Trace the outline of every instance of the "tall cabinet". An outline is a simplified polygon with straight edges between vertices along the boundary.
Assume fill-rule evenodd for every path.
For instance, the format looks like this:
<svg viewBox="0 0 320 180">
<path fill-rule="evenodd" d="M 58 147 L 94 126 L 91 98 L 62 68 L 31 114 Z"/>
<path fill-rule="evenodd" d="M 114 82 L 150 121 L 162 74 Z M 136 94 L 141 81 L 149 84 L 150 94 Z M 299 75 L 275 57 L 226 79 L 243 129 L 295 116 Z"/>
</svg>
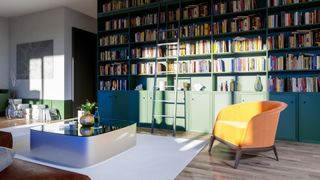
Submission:
<svg viewBox="0 0 320 180">
<path fill-rule="evenodd" d="M 98 101 L 103 119 L 127 119 L 138 122 L 139 126 L 150 128 L 152 104 L 152 95 L 155 67 L 158 71 L 158 82 L 174 86 L 175 72 L 179 71 L 179 82 L 177 86 L 181 90 L 179 94 L 178 113 L 178 130 L 205 132 L 211 132 L 218 112 L 224 107 L 232 104 L 262 100 L 276 100 L 286 102 L 289 106 L 281 115 L 277 132 L 277 139 L 311 142 L 320 142 L 320 138 L 316 132 L 320 130 L 319 124 L 320 120 L 316 115 L 320 86 L 320 0 L 301 0 L 295 1 L 261 0 L 98 0 L 98 46 L 97 85 Z M 172 121 L 167 118 L 156 118 L 156 128 L 172 129 Z M 158 104 L 154 107 L 157 113 L 172 113 L 172 104 Z M 176 51 L 174 46 L 169 46 L 165 48 L 157 48 L 158 43 L 175 42 L 179 36 L 180 42 L 180 49 Z M 173 97 L 172 89 L 156 92 L 158 99 L 169 99 Z M 158 68 L 154 66 L 156 57 L 161 57 Z M 179 65 L 172 60 L 176 54 L 179 58 Z M 196 91 L 196 86 L 202 86 L 202 91 Z M 175 31 L 166 31 L 170 29 L 179 29 L 179 34 Z"/>
</svg>

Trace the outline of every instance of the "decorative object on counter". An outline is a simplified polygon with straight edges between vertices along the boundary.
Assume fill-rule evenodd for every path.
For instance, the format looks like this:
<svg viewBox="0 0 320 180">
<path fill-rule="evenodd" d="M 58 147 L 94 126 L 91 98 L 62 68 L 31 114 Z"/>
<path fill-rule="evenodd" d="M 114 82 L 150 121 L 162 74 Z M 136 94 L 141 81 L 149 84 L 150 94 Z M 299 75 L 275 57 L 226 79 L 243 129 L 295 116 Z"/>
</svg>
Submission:
<svg viewBox="0 0 320 180">
<path fill-rule="evenodd" d="M 198 84 L 193 85 L 194 90 L 197 91 L 203 91 L 206 87 L 203 85 L 198 83 Z"/>
<path fill-rule="evenodd" d="M 83 136 L 92 136 L 94 133 L 94 128 L 93 127 L 83 126 L 80 128 L 80 134 Z"/>
<path fill-rule="evenodd" d="M 236 82 L 232 79 L 231 79 L 229 87 L 230 91 L 232 92 L 236 91 Z"/>
<path fill-rule="evenodd" d="M 186 82 L 183 82 L 183 90 L 188 91 L 190 90 L 190 83 Z"/>
<path fill-rule="evenodd" d="M 263 86 L 261 81 L 261 77 L 260 76 L 256 76 L 256 81 L 255 79 L 254 87 L 255 91 L 262 91 L 263 90 Z"/>
<path fill-rule="evenodd" d="M 88 99 L 85 103 L 81 105 L 81 110 L 83 110 L 85 112 L 83 116 L 80 117 L 80 124 L 83 126 L 93 126 L 94 124 L 94 115 L 92 113 L 93 110 L 96 105 L 96 103 L 94 102 L 91 103 Z"/>
<path fill-rule="evenodd" d="M 100 117 L 98 108 L 96 105 L 95 109 L 94 120 L 94 127 L 95 127 L 99 128 L 100 126 Z"/>
<path fill-rule="evenodd" d="M 166 89 L 166 83 L 167 85 L 166 81 L 159 81 L 159 90 L 161 91 L 165 91 Z"/>
</svg>

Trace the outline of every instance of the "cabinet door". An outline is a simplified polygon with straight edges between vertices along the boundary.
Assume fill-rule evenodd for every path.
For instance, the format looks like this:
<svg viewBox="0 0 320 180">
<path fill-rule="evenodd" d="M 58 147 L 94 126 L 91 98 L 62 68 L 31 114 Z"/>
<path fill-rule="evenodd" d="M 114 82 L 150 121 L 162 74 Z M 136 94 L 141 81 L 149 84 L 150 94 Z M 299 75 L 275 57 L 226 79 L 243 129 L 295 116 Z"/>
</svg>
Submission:
<svg viewBox="0 0 320 180">
<path fill-rule="evenodd" d="M 151 122 L 151 117 L 149 116 L 148 109 L 149 109 L 148 102 L 148 91 L 140 91 L 139 94 L 139 98 L 138 96 L 139 101 L 138 106 L 138 114 L 139 126 L 144 127 L 152 127 L 150 126 Z"/>
<path fill-rule="evenodd" d="M 99 110 L 101 121 L 102 122 L 106 122 L 108 118 L 109 119 L 112 119 L 113 115 L 113 92 L 101 91 L 99 91 L 98 94 L 98 104 Z"/>
<path fill-rule="evenodd" d="M 278 125 L 276 137 L 277 139 L 288 140 L 292 140 L 296 141 L 297 139 L 297 124 L 298 124 L 297 120 L 298 112 L 297 114 L 298 104 L 298 97 L 296 93 L 289 93 L 291 94 L 285 93 L 271 93 L 269 97 L 271 99 L 269 100 L 280 101 L 286 103 L 288 106 L 285 110 L 281 112 Z"/>
<path fill-rule="evenodd" d="M 236 93 L 236 103 L 249 102 L 257 101 L 266 100 L 266 93 L 256 92 L 258 93 L 243 93 L 240 92 Z"/>
<path fill-rule="evenodd" d="M 113 109 L 113 118 L 117 120 L 127 120 L 128 118 L 128 103 L 129 101 L 128 96 L 128 92 L 126 91 L 118 91 L 114 93 L 113 99 L 114 105 L 112 111 Z"/>
<path fill-rule="evenodd" d="M 221 109 L 228 106 L 232 104 L 233 100 L 232 93 L 228 92 L 214 92 L 213 95 L 213 102 L 212 102 L 214 113 L 213 111 L 214 118 L 212 120 L 213 125 Z"/>
<path fill-rule="evenodd" d="M 203 132 L 211 132 L 213 127 L 211 122 L 212 120 L 212 114 L 211 116 L 212 111 L 211 104 L 211 92 L 190 92 L 190 96 L 188 108 L 189 117 L 188 115 L 189 126 L 188 130 L 190 131 Z"/>
<path fill-rule="evenodd" d="M 139 121 L 139 113 L 140 109 L 139 104 L 140 103 L 139 99 L 139 95 L 140 95 L 139 91 L 130 91 L 128 95 L 129 102 L 128 107 L 128 119 L 129 121 L 133 121 L 138 123 Z"/>
<path fill-rule="evenodd" d="M 320 143 L 320 118 L 319 114 L 320 108 L 320 94 L 314 93 L 301 93 L 299 96 L 299 137 L 300 141 L 307 142 L 316 143 Z"/>
</svg>

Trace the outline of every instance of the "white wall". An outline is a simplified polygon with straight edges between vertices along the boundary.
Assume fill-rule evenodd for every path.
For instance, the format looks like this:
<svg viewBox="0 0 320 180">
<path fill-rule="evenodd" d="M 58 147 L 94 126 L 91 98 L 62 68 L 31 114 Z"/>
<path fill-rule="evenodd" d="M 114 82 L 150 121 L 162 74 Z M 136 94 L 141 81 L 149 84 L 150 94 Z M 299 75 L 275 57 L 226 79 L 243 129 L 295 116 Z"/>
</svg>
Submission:
<svg viewBox="0 0 320 180">
<path fill-rule="evenodd" d="M 0 89 L 8 89 L 9 87 L 9 48 L 8 50 L 9 42 L 9 28 L 8 19 L 2 18 L 0 18 Z"/>
<path fill-rule="evenodd" d="M 65 99 L 74 99 L 73 96 L 73 89 L 72 62 L 72 27 L 73 27 L 87 31 L 93 33 L 97 34 L 97 20 L 93 18 L 73 10 L 68 8 L 65 8 L 65 39 L 65 72 L 66 76 L 65 81 Z"/>
<path fill-rule="evenodd" d="M 18 44 L 49 40 L 54 40 L 54 79 L 47 79 L 43 82 L 40 80 L 17 80 L 17 84 L 16 88 L 18 97 L 22 98 L 39 99 L 62 100 L 71 100 L 72 98 L 72 51 L 72 27 L 76 27 L 88 31 L 96 33 L 96 19 L 87 16 L 67 8 L 62 7 L 29 15 L 14 18 L 9 20 L 10 28 L 10 67 L 14 72 L 16 69 L 16 47 Z M 43 83 L 43 89 L 42 90 L 42 82 Z"/>
</svg>

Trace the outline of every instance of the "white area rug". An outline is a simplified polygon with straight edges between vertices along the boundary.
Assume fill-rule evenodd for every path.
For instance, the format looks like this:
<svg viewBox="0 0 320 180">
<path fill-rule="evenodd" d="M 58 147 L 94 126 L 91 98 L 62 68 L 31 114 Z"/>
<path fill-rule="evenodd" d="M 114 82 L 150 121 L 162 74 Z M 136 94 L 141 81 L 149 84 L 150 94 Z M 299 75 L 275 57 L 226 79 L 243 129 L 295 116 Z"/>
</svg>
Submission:
<svg viewBox="0 0 320 180">
<path fill-rule="evenodd" d="M 66 170 L 76 172 L 87 175 L 94 180 L 104 180 L 108 179 L 123 180 L 170 180 L 175 178 L 187 165 L 201 150 L 205 146 L 207 142 L 199 140 L 190 140 L 186 139 L 142 134 L 137 134 L 137 146 L 112 158 L 95 165 L 85 168 L 78 169 L 76 168 L 72 168 L 51 164 L 37 160 L 32 159 L 29 155 L 30 147 L 30 135 L 29 130 L 30 126 L 26 126 L 22 127 L 18 127 L 2 129 L 13 133 L 14 149 L 16 153 L 16 158 Z"/>
</svg>

